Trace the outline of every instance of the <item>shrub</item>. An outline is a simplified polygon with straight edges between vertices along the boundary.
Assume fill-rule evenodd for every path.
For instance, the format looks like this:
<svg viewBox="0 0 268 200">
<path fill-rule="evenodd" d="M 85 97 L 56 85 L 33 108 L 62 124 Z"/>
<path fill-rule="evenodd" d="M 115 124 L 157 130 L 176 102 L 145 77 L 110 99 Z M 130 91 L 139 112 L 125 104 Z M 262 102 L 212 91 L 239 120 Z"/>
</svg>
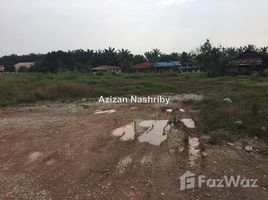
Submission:
<svg viewBox="0 0 268 200">
<path fill-rule="evenodd" d="M 268 77 L 268 68 L 266 69 L 265 69 L 263 74 L 264 74 L 265 77 Z"/>
<path fill-rule="evenodd" d="M 259 109 L 259 105 L 254 102 L 251 106 L 251 112 L 253 116 L 254 116 L 258 115 Z"/>
<path fill-rule="evenodd" d="M 35 96 L 37 100 L 45 100 L 45 96 L 42 90 L 38 89 L 34 91 L 34 96 Z"/>
</svg>

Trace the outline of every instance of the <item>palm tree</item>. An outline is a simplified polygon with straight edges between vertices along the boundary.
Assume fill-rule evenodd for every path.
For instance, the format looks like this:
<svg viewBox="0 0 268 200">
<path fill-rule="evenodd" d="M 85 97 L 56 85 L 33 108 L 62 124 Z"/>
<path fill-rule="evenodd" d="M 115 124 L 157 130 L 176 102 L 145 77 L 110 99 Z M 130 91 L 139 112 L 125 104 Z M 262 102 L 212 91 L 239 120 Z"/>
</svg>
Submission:
<svg viewBox="0 0 268 200">
<path fill-rule="evenodd" d="M 161 52 L 159 49 L 152 49 L 154 50 L 144 53 L 145 56 L 148 61 L 154 63 L 158 61 L 162 53 Z"/>
<path fill-rule="evenodd" d="M 133 58 L 133 54 L 131 54 L 131 52 L 127 49 L 120 49 L 122 50 L 118 50 L 119 66 L 123 68 L 124 70 L 128 70 L 131 66 L 133 63 L 132 64 Z"/>
<path fill-rule="evenodd" d="M 133 57 L 133 56 L 129 50 L 127 49 L 120 49 L 122 50 L 118 50 L 118 52 L 119 56 L 125 59 L 128 59 Z"/>
<path fill-rule="evenodd" d="M 146 58 L 142 55 L 134 55 L 133 58 L 133 64 L 137 64 L 142 63 L 146 61 Z"/>
<path fill-rule="evenodd" d="M 116 52 L 115 48 L 109 47 L 107 48 L 109 49 L 104 49 L 104 52 L 107 53 L 112 54 L 116 53 Z"/>
<path fill-rule="evenodd" d="M 149 52 L 145 52 L 144 55 L 147 60 L 147 61 L 152 62 L 153 60 L 153 56 L 151 52 L 152 51 L 147 51 Z"/>
<path fill-rule="evenodd" d="M 186 59 L 190 57 L 189 56 L 187 52 L 182 52 L 180 55 L 181 60 L 182 59 Z"/>
<path fill-rule="evenodd" d="M 103 60 L 103 64 L 112 65 L 118 65 L 118 55 L 115 49 L 116 48 L 109 47 L 108 49 L 104 49 L 103 53 L 102 54 Z"/>
<path fill-rule="evenodd" d="M 223 48 L 223 53 L 229 57 L 233 57 L 237 56 L 237 49 L 234 47 L 226 47 L 228 48 Z"/>
<path fill-rule="evenodd" d="M 246 53 L 257 53 L 258 51 L 257 47 L 255 45 L 249 44 L 243 48 L 245 54 Z"/>
<path fill-rule="evenodd" d="M 268 54 L 268 47 L 261 47 L 260 50 L 261 53 L 264 54 Z"/>
<path fill-rule="evenodd" d="M 243 54 L 244 50 L 244 47 L 240 46 L 242 47 L 237 48 L 236 50 L 239 55 L 242 54 Z"/>
</svg>

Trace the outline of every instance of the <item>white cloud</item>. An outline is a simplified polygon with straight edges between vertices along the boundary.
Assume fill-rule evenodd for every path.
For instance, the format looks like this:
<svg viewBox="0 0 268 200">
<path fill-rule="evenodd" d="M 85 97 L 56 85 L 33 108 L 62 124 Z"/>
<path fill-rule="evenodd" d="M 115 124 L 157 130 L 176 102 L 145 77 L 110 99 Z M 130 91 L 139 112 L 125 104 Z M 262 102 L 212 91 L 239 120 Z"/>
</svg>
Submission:
<svg viewBox="0 0 268 200">
<path fill-rule="evenodd" d="M 158 0 L 158 5 L 163 6 L 171 6 L 177 4 L 182 4 L 194 2 L 196 0 Z"/>
</svg>

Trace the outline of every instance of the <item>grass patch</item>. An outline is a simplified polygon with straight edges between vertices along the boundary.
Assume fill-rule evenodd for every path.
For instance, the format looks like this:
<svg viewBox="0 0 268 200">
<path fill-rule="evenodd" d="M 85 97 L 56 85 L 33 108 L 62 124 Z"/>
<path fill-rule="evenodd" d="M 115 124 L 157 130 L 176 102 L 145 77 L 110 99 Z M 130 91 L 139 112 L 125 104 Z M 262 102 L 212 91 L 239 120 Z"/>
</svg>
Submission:
<svg viewBox="0 0 268 200">
<path fill-rule="evenodd" d="M 214 137 L 220 137 L 217 139 L 223 138 L 222 134 L 217 135 L 217 131 L 222 130 L 228 132 L 230 137 L 236 135 L 241 135 L 246 134 L 253 137 L 256 136 L 260 138 L 264 138 L 268 139 L 268 132 L 261 129 L 265 126 L 267 129 L 268 114 L 267 106 L 268 104 L 268 98 L 260 94 L 245 96 L 239 96 L 239 93 L 232 97 L 233 103 L 225 103 L 222 98 L 215 98 L 206 99 L 200 102 L 195 104 L 195 109 L 199 109 L 201 110 L 200 114 L 201 126 L 203 132 L 211 135 Z"/>
</svg>

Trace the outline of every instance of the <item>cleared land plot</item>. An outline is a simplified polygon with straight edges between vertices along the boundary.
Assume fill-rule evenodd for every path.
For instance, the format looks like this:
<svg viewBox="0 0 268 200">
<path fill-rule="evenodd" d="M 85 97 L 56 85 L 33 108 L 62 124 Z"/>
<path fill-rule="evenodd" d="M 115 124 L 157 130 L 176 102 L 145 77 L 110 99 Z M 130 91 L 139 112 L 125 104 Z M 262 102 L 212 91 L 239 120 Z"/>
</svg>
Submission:
<svg viewBox="0 0 268 200">
<path fill-rule="evenodd" d="M 268 170 L 267 147 L 268 95 L 267 78 L 232 77 L 208 78 L 203 75 L 153 74 L 130 74 L 94 76 L 83 74 L 62 73 L 64 74 L 26 74 L 6 75 L 0 76 L 0 99 L 3 106 L 0 110 L 0 199 L 161 199 L 268 199 Z M 249 178 L 258 178 L 258 188 L 247 189 L 241 188 L 198 188 L 181 192 L 178 178 L 187 171 L 218 179 L 224 175 L 238 175 Z M 126 104 L 108 105 L 96 105 L 96 99 L 90 99 L 102 95 L 128 95 L 133 94 L 142 95 L 167 93 L 174 92 L 172 104 L 168 106 L 158 104 L 146 105 L 130 105 Z M 136 136 L 127 137 L 123 135 L 113 136 L 113 131 L 127 125 L 134 126 Z M 156 127 L 162 127 L 162 122 L 169 119 L 174 122 L 175 127 L 166 129 L 168 135 L 160 135 Z M 191 100 L 192 95 L 175 95 L 194 93 L 205 97 L 202 101 Z M 184 126 L 182 122 L 191 122 L 191 129 Z M 151 133 L 161 136 L 160 140 L 155 140 Z M 160 120 L 160 125 L 155 122 L 150 120 Z M 146 124 L 155 125 L 146 129 Z M 129 139 L 126 141 L 120 139 L 121 137 Z M 132 131 L 132 126 L 127 129 Z M 143 137 L 147 133 L 151 135 Z"/>
</svg>

